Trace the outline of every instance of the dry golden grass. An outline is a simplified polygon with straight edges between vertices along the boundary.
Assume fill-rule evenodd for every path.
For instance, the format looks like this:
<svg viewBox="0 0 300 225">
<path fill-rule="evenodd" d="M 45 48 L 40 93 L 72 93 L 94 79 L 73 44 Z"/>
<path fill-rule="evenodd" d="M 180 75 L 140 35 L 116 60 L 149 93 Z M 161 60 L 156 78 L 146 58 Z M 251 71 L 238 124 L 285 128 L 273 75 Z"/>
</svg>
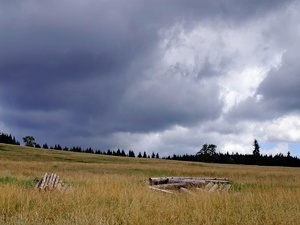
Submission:
<svg viewBox="0 0 300 225">
<path fill-rule="evenodd" d="M 0 144 L 0 224 L 240 224 L 300 224 L 300 168 L 294 168 L 212 164 L 181 162 L 153 159 L 136 159 L 88 154 L 27 148 Z M 182 193 L 178 194 L 168 194 L 151 190 L 147 186 L 144 181 L 150 177 L 157 176 L 202 176 L 229 177 L 233 183 L 233 189 L 228 193 L 223 194 L 215 193 L 197 192 L 195 196 Z M 36 178 L 41 178 L 45 172 L 58 174 L 63 181 L 71 185 L 72 189 L 63 193 L 58 191 L 54 191 L 46 193 L 34 190 L 32 181 Z"/>
</svg>

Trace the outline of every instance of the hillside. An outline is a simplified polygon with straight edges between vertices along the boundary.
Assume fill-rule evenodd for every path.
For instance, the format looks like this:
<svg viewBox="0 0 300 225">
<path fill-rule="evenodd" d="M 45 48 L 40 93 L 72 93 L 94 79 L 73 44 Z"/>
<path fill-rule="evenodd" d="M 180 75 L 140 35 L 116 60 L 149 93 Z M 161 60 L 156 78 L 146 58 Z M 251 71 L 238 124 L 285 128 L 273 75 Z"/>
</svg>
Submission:
<svg viewBox="0 0 300 225">
<path fill-rule="evenodd" d="M 181 162 L 168 160 L 121 157 L 40 149 L 18 146 L 0 144 L 0 209 L 0 224 L 93 224 L 256 224 L 295 224 L 299 221 L 300 213 L 298 200 L 300 199 L 300 169 L 285 167 L 268 167 Z M 184 193 L 172 194 L 166 194 L 149 189 L 145 182 L 148 178 L 159 176 L 227 177 L 231 180 L 232 188 L 227 194 L 213 193 L 209 194 L 200 192 L 192 196 Z M 45 172 L 58 174 L 64 182 L 72 187 L 70 191 L 66 192 L 53 191 L 49 193 L 45 193 L 34 190 L 34 182 L 42 177 Z"/>
</svg>

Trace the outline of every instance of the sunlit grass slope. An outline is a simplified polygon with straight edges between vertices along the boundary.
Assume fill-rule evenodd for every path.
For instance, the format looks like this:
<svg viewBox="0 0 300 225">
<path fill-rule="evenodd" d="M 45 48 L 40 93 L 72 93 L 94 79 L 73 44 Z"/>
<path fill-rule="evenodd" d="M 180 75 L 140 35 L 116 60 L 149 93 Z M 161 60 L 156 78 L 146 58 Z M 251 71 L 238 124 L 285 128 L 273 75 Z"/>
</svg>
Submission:
<svg viewBox="0 0 300 225">
<path fill-rule="evenodd" d="M 201 163 L 180 162 L 158 159 L 141 159 L 59 151 L 38 149 L 0 144 L 0 224 L 240 224 L 300 224 L 300 169 L 296 168 L 209 164 Z M 178 194 L 168 194 L 151 190 L 147 186 L 144 181 L 151 177 L 158 176 L 190 176 L 229 177 L 233 184 L 233 189 L 226 194 L 198 192 L 194 196 L 182 193 Z M 64 182 L 69 184 L 72 188 L 64 193 L 57 191 L 45 193 L 34 190 L 34 180 L 43 176 L 45 172 L 58 174 Z"/>
</svg>

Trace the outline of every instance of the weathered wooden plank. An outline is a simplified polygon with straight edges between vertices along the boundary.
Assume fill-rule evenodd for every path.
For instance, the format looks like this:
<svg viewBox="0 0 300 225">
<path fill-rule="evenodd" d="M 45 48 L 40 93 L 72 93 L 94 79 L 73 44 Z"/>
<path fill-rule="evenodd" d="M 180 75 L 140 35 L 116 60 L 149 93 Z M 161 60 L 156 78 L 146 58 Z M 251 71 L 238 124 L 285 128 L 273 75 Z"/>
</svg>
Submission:
<svg viewBox="0 0 300 225">
<path fill-rule="evenodd" d="M 168 190 L 158 188 L 154 186 L 149 186 L 149 188 L 155 190 L 160 191 L 166 193 L 173 194 L 173 192 Z"/>
<path fill-rule="evenodd" d="M 49 184 L 50 188 L 50 189 L 54 188 L 54 182 L 56 178 L 57 175 L 55 174 L 51 174 L 50 186 Z"/>
<path fill-rule="evenodd" d="M 42 177 L 42 181 L 40 187 L 41 188 L 43 188 L 45 184 L 47 178 L 47 174 L 46 172 L 43 178 Z"/>
<path fill-rule="evenodd" d="M 212 182 L 208 183 L 205 187 L 205 191 L 209 191 L 212 187 L 214 184 L 215 183 Z"/>
<path fill-rule="evenodd" d="M 181 187 L 180 190 L 191 195 L 195 196 L 195 193 L 183 187 Z"/>
<path fill-rule="evenodd" d="M 59 176 L 56 175 L 55 179 L 53 183 L 53 188 L 56 187 L 59 181 Z"/>
<path fill-rule="evenodd" d="M 209 190 L 208 192 L 213 192 L 218 188 L 218 184 L 214 184 Z"/>
<path fill-rule="evenodd" d="M 223 189 L 222 192 L 228 192 L 230 189 L 231 185 L 230 184 L 226 185 Z"/>
<path fill-rule="evenodd" d="M 217 183 L 228 183 L 230 179 L 226 178 L 220 178 L 202 177 L 165 177 L 159 177 L 157 178 L 149 178 L 149 183 L 152 185 L 162 184 L 175 183 L 186 182 L 199 181 L 203 181 L 203 183 L 206 181 Z"/>
</svg>

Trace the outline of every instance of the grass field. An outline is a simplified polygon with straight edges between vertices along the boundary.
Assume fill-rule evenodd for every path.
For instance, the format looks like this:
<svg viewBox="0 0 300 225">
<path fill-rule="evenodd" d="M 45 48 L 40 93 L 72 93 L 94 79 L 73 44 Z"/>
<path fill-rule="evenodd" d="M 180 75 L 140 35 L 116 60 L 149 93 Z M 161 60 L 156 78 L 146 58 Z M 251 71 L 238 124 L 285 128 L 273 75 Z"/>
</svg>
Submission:
<svg viewBox="0 0 300 225">
<path fill-rule="evenodd" d="M 300 224 L 300 168 L 210 164 L 172 161 L 159 159 L 144 159 L 99 155 L 40 149 L 0 144 L 0 224 L 160 224 L 275 224 Z M 229 177 L 234 187 L 227 193 L 217 193 L 196 192 L 195 196 L 183 193 L 169 194 L 149 189 L 145 182 L 148 177 L 166 176 Z M 48 192 L 39 192 L 34 189 L 34 180 L 41 178 L 45 172 L 58 174 L 64 182 L 70 185 L 71 189 L 65 192 L 56 191 Z"/>
</svg>

